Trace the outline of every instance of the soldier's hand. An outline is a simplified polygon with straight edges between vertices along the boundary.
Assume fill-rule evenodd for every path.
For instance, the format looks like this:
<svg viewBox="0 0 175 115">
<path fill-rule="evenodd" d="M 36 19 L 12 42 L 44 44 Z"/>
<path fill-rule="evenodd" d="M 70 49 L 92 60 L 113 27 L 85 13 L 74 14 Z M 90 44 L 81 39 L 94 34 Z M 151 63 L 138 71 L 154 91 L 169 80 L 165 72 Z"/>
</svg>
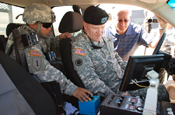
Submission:
<svg viewBox="0 0 175 115">
<path fill-rule="evenodd" d="M 120 95 L 132 96 L 128 93 L 128 92 L 125 92 Z"/>
<path fill-rule="evenodd" d="M 60 35 L 59 36 L 60 39 L 71 38 L 73 36 L 68 32 L 64 32 L 66 33 L 63 33 Z"/>
<path fill-rule="evenodd" d="M 92 97 L 93 95 L 89 90 L 82 88 L 79 87 L 74 91 L 73 96 L 77 98 L 82 102 L 84 101 L 82 100 L 86 101 L 86 102 L 91 100 L 91 99 L 86 93 L 90 94 Z"/>
</svg>

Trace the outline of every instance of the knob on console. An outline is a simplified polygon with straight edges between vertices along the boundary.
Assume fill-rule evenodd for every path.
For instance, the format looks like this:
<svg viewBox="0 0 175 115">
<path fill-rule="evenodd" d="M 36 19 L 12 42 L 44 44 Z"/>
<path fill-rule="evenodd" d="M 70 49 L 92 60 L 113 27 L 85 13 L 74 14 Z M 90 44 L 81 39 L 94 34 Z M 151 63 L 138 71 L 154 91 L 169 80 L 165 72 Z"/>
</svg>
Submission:
<svg viewBox="0 0 175 115">
<path fill-rule="evenodd" d="M 137 106 L 136 109 L 137 110 L 140 112 L 143 112 L 143 107 L 139 106 Z"/>
<path fill-rule="evenodd" d="M 121 95 L 121 98 L 124 99 L 124 97 L 125 96 Z"/>
<path fill-rule="evenodd" d="M 121 106 L 122 102 L 120 100 L 118 103 L 118 106 Z"/>
</svg>

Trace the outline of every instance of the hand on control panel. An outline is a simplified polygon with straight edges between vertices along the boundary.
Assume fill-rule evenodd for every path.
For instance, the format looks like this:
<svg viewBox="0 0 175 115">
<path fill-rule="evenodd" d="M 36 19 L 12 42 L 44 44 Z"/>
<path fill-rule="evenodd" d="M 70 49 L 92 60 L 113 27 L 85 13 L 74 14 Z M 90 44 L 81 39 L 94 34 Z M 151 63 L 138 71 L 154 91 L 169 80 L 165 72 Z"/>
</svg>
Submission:
<svg viewBox="0 0 175 115">
<path fill-rule="evenodd" d="M 125 92 L 120 95 L 132 96 L 128 93 L 128 92 Z"/>
</svg>

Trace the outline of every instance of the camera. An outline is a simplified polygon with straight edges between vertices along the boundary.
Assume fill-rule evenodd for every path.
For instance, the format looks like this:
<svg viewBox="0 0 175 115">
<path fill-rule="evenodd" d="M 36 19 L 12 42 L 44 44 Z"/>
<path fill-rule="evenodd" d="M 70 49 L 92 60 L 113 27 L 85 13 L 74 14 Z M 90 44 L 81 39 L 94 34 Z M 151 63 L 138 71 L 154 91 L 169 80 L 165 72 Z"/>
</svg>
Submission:
<svg viewBox="0 0 175 115">
<path fill-rule="evenodd" d="M 37 34 L 33 32 L 31 33 L 22 34 L 21 36 L 24 47 L 25 47 L 38 44 L 38 40 L 39 42 Z"/>
<path fill-rule="evenodd" d="M 150 20 L 149 18 L 147 22 L 150 23 L 158 23 L 158 21 L 159 20 L 155 19 L 150 18 Z"/>
</svg>

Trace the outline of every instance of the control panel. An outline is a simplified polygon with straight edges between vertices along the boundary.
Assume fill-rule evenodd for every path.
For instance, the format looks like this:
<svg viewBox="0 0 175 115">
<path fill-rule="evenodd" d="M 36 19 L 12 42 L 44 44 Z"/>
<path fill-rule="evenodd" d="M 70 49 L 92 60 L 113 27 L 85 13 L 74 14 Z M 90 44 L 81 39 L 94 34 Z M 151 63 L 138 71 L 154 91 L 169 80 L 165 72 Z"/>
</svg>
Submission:
<svg viewBox="0 0 175 115">
<path fill-rule="evenodd" d="M 100 109 L 100 115 L 142 115 L 144 107 L 144 100 L 142 99 L 138 96 L 134 97 L 130 96 L 126 96 L 117 94 L 109 94 L 104 100 L 101 104 Z M 157 115 L 175 115 L 175 103 L 173 103 L 162 101 L 157 103 L 157 111 L 156 109 Z"/>
<path fill-rule="evenodd" d="M 163 101 L 159 104 L 161 105 L 160 110 L 160 115 L 175 115 L 175 103 L 171 103 Z"/>
<path fill-rule="evenodd" d="M 116 114 L 120 115 L 124 114 L 122 115 L 142 115 L 144 104 L 143 98 L 142 100 L 139 96 L 134 97 L 121 95 L 113 94 L 109 94 L 102 103 L 100 109 L 100 115 L 105 115 L 109 114 L 110 115 L 116 115 Z"/>
</svg>

